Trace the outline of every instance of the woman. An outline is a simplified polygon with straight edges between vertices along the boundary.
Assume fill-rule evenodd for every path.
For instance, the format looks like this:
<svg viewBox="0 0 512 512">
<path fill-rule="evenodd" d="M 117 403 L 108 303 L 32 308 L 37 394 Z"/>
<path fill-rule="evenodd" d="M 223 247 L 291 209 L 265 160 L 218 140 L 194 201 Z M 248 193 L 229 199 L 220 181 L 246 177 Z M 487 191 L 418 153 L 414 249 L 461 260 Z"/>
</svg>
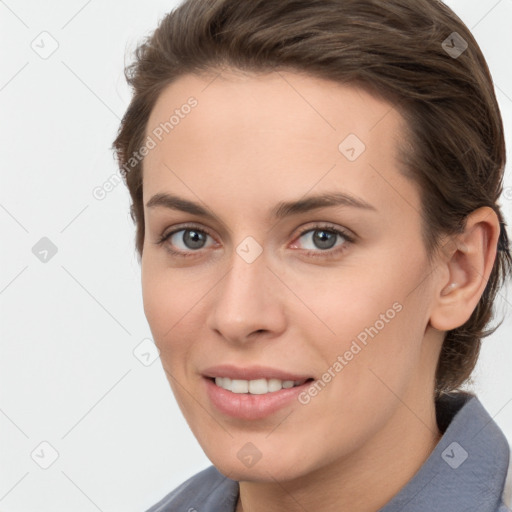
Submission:
<svg viewBox="0 0 512 512">
<path fill-rule="evenodd" d="M 135 61 L 126 71 L 134 94 L 113 144 L 132 199 L 132 217 L 136 224 L 136 244 L 141 263 L 144 309 L 171 388 L 189 426 L 213 465 L 189 479 L 149 510 L 154 511 L 340 511 L 508 511 L 510 484 L 505 484 L 510 455 L 507 439 L 474 394 L 460 390 L 473 370 L 493 309 L 493 301 L 512 264 L 499 198 L 505 162 L 503 126 L 488 67 L 477 44 L 466 26 L 442 2 L 398 0 L 188 0 L 163 19 L 154 33 L 138 48 Z"/>
</svg>

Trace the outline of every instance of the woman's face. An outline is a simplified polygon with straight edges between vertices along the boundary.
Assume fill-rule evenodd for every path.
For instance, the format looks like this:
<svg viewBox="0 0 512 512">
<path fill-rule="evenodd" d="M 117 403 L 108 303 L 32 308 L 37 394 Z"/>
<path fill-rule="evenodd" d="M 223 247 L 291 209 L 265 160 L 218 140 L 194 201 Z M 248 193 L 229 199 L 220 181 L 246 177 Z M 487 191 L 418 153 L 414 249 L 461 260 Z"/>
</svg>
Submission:
<svg viewBox="0 0 512 512">
<path fill-rule="evenodd" d="M 215 78 L 186 75 L 164 89 L 151 114 L 146 132 L 147 154 L 144 161 L 143 188 L 145 227 L 142 268 L 144 310 L 172 390 L 188 423 L 209 459 L 225 474 L 236 480 L 287 480 L 333 465 L 376 457 L 395 449 L 408 437 L 426 432 L 433 419 L 431 409 L 434 373 L 442 334 L 429 327 L 435 272 L 429 267 L 421 235 L 420 200 L 416 185 L 400 174 L 396 148 L 402 134 L 402 118 L 390 105 L 358 89 L 290 72 L 276 72 L 265 75 L 224 74 Z M 232 392 L 215 385 L 212 377 L 235 379 Z M 338 196 L 339 203 L 320 206 L 312 199 L 325 195 Z M 278 390 L 286 380 L 313 379 L 300 386 Z M 165 193 L 183 201 L 164 199 Z M 283 206 L 299 201 L 302 207 Z"/>
</svg>

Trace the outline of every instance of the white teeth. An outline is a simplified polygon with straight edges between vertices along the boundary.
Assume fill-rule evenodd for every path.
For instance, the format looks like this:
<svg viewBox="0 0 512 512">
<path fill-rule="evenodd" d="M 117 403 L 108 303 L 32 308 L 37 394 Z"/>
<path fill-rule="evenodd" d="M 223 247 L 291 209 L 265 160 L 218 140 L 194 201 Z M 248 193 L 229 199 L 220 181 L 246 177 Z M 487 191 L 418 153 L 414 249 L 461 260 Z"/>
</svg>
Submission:
<svg viewBox="0 0 512 512">
<path fill-rule="evenodd" d="M 282 381 L 278 379 L 259 379 L 253 380 L 231 379 L 227 377 L 216 377 L 215 380 L 216 385 L 231 392 L 240 394 L 244 393 L 257 394 L 264 394 L 294 387 L 295 386 L 303 384 L 306 380 L 306 379 L 299 381 Z"/>
<path fill-rule="evenodd" d="M 234 393 L 247 393 L 249 390 L 249 381 L 243 380 L 233 379 L 231 382 L 231 391 Z"/>
<path fill-rule="evenodd" d="M 270 392 L 279 391 L 281 388 L 282 390 L 282 381 L 281 381 L 278 379 L 268 379 L 268 391 Z"/>
<path fill-rule="evenodd" d="M 268 384 L 266 379 L 258 379 L 256 380 L 252 380 L 248 382 L 248 391 L 252 394 L 264 394 L 268 392 Z M 246 382 L 248 381 L 243 381 Z"/>
<path fill-rule="evenodd" d="M 216 377 L 215 380 L 215 384 L 216 382 L 217 386 L 221 387 L 227 390 L 231 391 L 231 382 L 232 382 L 230 378 Z"/>
</svg>

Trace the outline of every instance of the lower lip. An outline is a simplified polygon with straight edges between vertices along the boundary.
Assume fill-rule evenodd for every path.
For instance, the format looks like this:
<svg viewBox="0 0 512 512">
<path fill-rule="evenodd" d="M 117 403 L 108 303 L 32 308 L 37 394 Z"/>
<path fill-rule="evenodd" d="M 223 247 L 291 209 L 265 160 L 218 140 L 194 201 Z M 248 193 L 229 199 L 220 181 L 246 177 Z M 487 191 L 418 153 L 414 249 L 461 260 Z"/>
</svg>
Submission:
<svg viewBox="0 0 512 512">
<path fill-rule="evenodd" d="M 311 385 L 312 381 L 309 381 L 301 385 L 265 394 L 235 393 L 224 389 L 218 386 L 210 378 L 205 378 L 206 384 L 206 391 L 209 398 L 219 411 L 229 416 L 246 420 L 254 420 L 264 418 L 289 405 L 298 399 L 299 394 Z"/>
</svg>

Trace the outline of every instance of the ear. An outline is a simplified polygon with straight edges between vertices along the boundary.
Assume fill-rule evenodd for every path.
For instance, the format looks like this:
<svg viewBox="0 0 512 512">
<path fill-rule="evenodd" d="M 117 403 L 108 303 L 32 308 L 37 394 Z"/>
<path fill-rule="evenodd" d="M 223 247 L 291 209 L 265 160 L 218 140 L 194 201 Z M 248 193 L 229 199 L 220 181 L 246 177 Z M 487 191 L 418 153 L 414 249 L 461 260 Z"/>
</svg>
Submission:
<svg viewBox="0 0 512 512">
<path fill-rule="evenodd" d="M 488 207 L 481 207 L 470 214 L 467 218 L 464 232 L 453 237 L 445 247 L 443 255 L 438 264 L 438 278 L 435 283 L 435 295 L 429 323 L 436 329 L 442 331 L 448 331 L 461 326 L 468 320 L 476 307 L 484 291 L 493 267 L 497 252 L 497 247 L 500 231 L 499 219 L 494 211 Z"/>
</svg>

